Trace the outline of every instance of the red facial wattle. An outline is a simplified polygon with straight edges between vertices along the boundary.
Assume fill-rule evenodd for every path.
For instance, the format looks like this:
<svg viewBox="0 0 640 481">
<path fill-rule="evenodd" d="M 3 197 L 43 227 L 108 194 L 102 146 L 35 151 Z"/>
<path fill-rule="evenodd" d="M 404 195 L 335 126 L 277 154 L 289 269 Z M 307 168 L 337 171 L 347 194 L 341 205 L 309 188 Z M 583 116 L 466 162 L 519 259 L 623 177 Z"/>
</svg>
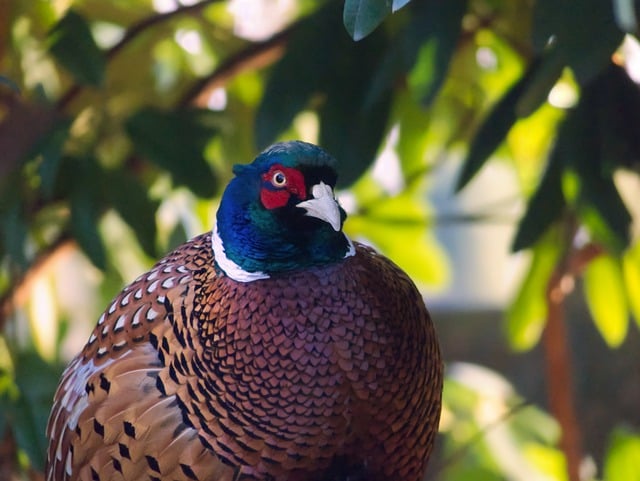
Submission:
<svg viewBox="0 0 640 481">
<path fill-rule="evenodd" d="M 262 175 L 263 184 L 260 193 L 260 198 L 264 207 L 271 210 L 276 208 L 283 207 L 288 203 L 292 195 L 296 196 L 300 200 L 306 199 L 306 189 L 303 174 L 297 169 L 276 164 L 271 167 L 268 172 Z"/>
</svg>

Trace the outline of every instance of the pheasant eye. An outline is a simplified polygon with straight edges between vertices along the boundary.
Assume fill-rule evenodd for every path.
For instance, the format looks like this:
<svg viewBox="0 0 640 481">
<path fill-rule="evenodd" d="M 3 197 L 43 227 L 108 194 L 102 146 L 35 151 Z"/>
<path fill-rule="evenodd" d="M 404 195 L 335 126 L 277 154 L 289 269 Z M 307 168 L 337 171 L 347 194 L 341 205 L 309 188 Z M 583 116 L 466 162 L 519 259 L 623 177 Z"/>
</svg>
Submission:
<svg viewBox="0 0 640 481">
<path fill-rule="evenodd" d="M 287 178 L 285 174 L 281 171 L 277 171 L 273 173 L 271 181 L 274 186 L 277 187 L 284 187 L 287 183 Z"/>
</svg>

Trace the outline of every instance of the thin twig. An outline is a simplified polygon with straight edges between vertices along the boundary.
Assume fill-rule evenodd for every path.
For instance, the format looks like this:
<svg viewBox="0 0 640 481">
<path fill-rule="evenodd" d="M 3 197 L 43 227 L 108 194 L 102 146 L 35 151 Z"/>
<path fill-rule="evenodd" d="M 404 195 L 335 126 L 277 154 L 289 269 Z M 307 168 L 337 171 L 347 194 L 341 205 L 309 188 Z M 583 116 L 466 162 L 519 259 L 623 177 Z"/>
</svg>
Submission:
<svg viewBox="0 0 640 481">
<path fill-rule="evenodd" d="M 437 465 L 433 468 L 428 470 L 429 475 L 427 479 L 435 479 L 437 475 L 447 470 L 461 460 L 472 447 L 486 437 L 487 433 L 493 429 L 501 425 L 520 411 L 531 404 L 526 401 L 522 401 L 509 409 L 500 416 L 484 426 L 472 435 L 458 448 L 451 453 Z"/>
</svg>

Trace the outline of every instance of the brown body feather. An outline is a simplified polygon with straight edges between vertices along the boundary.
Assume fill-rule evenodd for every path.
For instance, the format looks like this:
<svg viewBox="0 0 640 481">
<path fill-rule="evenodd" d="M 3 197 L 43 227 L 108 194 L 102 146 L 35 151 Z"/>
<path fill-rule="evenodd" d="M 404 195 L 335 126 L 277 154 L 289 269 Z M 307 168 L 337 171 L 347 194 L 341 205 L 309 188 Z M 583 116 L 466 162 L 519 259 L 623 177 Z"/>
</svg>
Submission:
<svg viewBox="0 0 640 481">
<path fill-rule="evenodd" d="M 80 480 L 255 480 L 304 481 L 325 480 L 330 467 L 338 462 L 346 468 L 362 469 L 367 480 L 420 481 L 438 426 L 442 380 L 441 360 L 434 328 L 419 293 L 408 277 L 387 259 L 358 244 L 356 255 L 339 263 L 247 283 L 236 282 L 215 270 L 210 234 L 197 237 L 170 254 L 120 293 L 102 316 L 82 353 L 67 367 L 57 392 L 47 432 L 50 439 L 47 470 L 47 481 Z"/>
</svg>

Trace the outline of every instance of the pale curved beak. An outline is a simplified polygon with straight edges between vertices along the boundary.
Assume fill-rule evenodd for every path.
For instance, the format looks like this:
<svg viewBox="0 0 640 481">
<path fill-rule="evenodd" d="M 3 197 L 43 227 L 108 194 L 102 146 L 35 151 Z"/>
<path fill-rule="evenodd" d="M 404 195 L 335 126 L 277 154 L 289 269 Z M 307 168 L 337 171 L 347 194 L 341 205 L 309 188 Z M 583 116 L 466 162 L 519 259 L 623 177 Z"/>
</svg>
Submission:
<svg viewBox="0 0 640 481">
<path fill-rule="evenodd" d="M 306 209 L 306 215 L 320 219 L 330 224 L 335 231 L 339 231 L 341 227 L 341 216 L 339 206 L 334 196 L 332 188 L 328 185 L 321 181 L 320 183 L 313 186 L 311 190 L 313 198 L 299 203 L 296 206 Z"/>
</svg>

